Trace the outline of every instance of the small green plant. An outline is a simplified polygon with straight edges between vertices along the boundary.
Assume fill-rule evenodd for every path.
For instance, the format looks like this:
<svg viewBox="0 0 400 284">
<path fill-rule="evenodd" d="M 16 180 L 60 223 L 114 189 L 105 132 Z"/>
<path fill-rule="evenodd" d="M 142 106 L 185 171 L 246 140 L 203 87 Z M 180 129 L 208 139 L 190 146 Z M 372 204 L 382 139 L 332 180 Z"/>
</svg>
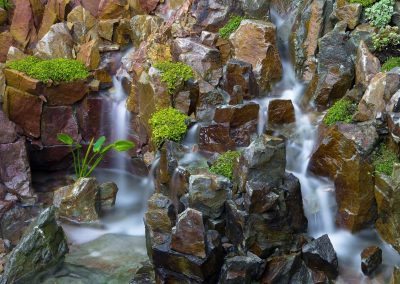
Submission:
<svg viewBox="0 0 400 284">
<path fill-rule="evenodd" d="M 368 7 L 375 3 L 377 1 L 375 0 L 349 0 L 349 3 L 358 3 L 362 5 L 364 7 Z"/>
<path fill-rule="evenodd" d="M 57 135 L 57 139 L 61 142 L 71 147 L 72 156 L 73 156 L 74 167 L 75 173 L 77 178 L 87 177 L 90 176 L 93 171 L 101 162 L 106 154 L 111 150 L 115 150 L 119 152 L 128 151 L 134 147 L 134 143 L 130 141 L 124 140 L 118 140 L 104 147 L 105 140 L 106 142 L 106 137 L 102 136 L 95 141 L 94 143 L 94 139 L 91 140 L 86 151 L 87 152 L 83 152 L 83 148 L 81 144 L 76 141 L 74 141 L 72 137 L 66 134 L 61 133 Z"/>
<path fill-rule="evenodd" d="M 365 9 L 365 13 L 367 18 L 371 24 L 373 26 L 379 28 L 385 28 L 390 22 L 394 12 L 394 4 L 395 4 L 394 0 L 379 0 L 381 1 L 377 2 L 370 7 Z"/>
<path fill-rule="evenodd" d="M 381 29 L 376 33 L 373 33 L 372 38 L 373 43 L 375 50 L 380 51 L 389 46 L 395 46 L 400 44 L 400 36 L 399 27 L 395 26 L 394 27 L 390 26 L 386 26 L 385 28 Z"/>
<path fill-rule="evenodd" d="M 31 77 L 39 80 L 45 82 L 53 81 L 56 82 L 72 81 L 86 78 L 90 75 L 84 64 L 79 61 L 70 59 L 58 58 L 59 59 L 44 60 L 31 56 L 18 60 L 12 61 L 7 63 L 7 67 L 24 73 Z"/>
<path fill-rule="evenodd" d="M 323 120 L 325 124 L 329 126 L 335 124 L 336 122 L 340 122 L 351 123 L 352 119 L 352 115 L 354 114 L 355 110 L 355 106 L 350 100 L 346 99 L 342 99 L 338 101 L 328 110 L 328 111 L 326 115 Z"/>
<path fill-rule="evenodd" d="M 241 16 L 231 16 L 228 22 L 220 29 L 219 30 L 219 34 L 222 38 L 227 39 L 228 39 L 231 34 L 237 30 L 241 23 L 245 18 Z"/>
<path fill-rule="evenodd" d="M 381 144 L 380 148 L 374 153 L 373 158 L 373 163 L 376 172 L 391 176 L 393 171 L 393 167 L 394 163 L 398 163 L 400 161 L 399 160 L 395 152 L 388 148 L 385 144 Z"/>
<path fill-rule="evenodd" d="M 178 142 L 182 139 L 185 134 L 187 130 L 187 126 L 186 121 L 188 118 L 188 116 L 173 108 L 169 106 L 169 108 L 162 109 L 154 113 L 150 118 L 149 123 L 152 129 L 152 140 L 154 144 L 158 147 L 160 147 L 164 141 L 168 140 Z"/>
<path fill-rule="evenodd" d="M 389 58 L 383 65 L 382 64 L 381 71 L 386 72 L 384 71 L 389 71 L 396 67 L 400 67 L 400 57 L 391 57 L 393 58 Z"/>
<path fill-rule="evenodd" d="M 161 71 L 161 81 L 167 84 L 169 94 L 173 94 L 179 86 L 188 80 L 194 78 L 194 73 L 191 67 L 181 62 L 174 62 L 166 61 L 164 62 L 158 62 L 153 66 Z"/>
<path fill-rule="evenodd" d="M 210 172 L 227 177 L 231 180 L 233 177 L 233 172 L 235 164 L 240 156 L 240 152 L 236 151 L 227 151 L 218 157 L 218 158 L 215 162 L 210 168 Z"/>
<path fill-rule="evenodd" d="M 10 0 L 0 0 L 0 8 L 7 10 L 9 10 L 11 7 L 12 6 L 10 2 L 8 1 Z"/>
</svg>

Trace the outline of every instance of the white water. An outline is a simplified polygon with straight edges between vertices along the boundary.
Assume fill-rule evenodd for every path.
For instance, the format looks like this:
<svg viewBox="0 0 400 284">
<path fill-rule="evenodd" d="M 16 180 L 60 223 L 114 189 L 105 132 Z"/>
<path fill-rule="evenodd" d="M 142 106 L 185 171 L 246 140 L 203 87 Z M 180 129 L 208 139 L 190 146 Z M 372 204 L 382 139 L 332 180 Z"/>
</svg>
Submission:
<svg viewBox="0 0 400 284">
<path fill-rule="evenodd" d="M 303 112 L 300 106 L 300 102 L 304 92 L 303 86 L 296 78 L 294 69 L 289 58 L 288 33 L 284 31 L 285 21 L 272 11 L 272 19 L 277 26 L 279 35 L 287 35 L 280 44 L 280 52 L 283 69 L 283 78 L 275 87 L 272 93 L 275 97 L 267 97 L 257 101 L 260 105 L 259 125 L 258 129 L 261 134 L 268 122 L 267 110 L 270 100 L 278 98 L 291 100 L 295 108 L 296 122 L 290 126 L 289 134 L 283 126 L 284 134 L 288 137 L 287 148 L 287 170 L 292 173 L 300 180 L 303 199 L 304 210 L 308 220 L 308 232 L 310 236 L 316 238 L 324 234 L 328 234 L 338 256 L 340 269 L 340 275 L 336 283 L 387 283 L 387 279 L 391 272 L 393 265 L 400 265 L 400 256 L 393 248 L 381 241 L 376 231 L 371 229 L 354 234 L 336 227 L 335 220 L 337 208 L 333 183 L 327 179 L 314 176 L 306 171 L 317 140 L 317 129 L 322 119 L 323 114 Z M 361 271 L 361 251 L 371 245 L 379 245 L 383 251 L 383 267 L 372 280 L 364 276 Z"/>
</svg>

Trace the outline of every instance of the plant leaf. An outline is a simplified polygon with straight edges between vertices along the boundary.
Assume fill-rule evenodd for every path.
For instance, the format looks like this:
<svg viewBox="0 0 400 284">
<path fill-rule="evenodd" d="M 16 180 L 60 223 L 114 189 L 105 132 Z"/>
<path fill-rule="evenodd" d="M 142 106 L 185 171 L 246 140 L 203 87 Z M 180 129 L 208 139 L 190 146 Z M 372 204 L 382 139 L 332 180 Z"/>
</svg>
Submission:
<svg viewBox="0 0 400 284">
<path fill-rule="evenodd" d="M 74 142 L 73 138 L 67 134 L 62 133 L 58 133 L 60 134 L 57 134 L 57 139 L 61 142 L 68 145 L 72 145 Z"/>
<path fill-rule="evenodd" d="M 100 151 L 102 146 L 106 140 L 106 137 L 104 136 L 100 136 L 102 137 L 99 137 L 93 146 L 93 152 L 96 153 Z"/>
<path fill-rule="evenodd" d="M 110 144 L 108 145 L 104 148 L 102 149 L 100 153 L 103 154 L 104 154 L 110 150 L 114 147 L 114 144 Z"/>
<path fill-rule="evenodd" d="M 127 151 L 133 148 L 136 145 L 132 142 L 127 140 L 117 140 L 119 141 L 115 141 L 113 145 L 115 146 L 113 147 L 115 150 L 120 152 Z"/>
</svg>

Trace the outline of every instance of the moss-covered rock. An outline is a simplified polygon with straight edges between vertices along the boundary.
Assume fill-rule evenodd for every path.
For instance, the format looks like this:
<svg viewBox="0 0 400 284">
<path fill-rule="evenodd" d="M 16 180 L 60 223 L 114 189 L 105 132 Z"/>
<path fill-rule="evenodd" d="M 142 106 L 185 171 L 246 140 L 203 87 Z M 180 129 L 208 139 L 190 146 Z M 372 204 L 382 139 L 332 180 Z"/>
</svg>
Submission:
<svg viewBox="0 0 400 284">
<path fill-rule="evenodd" d="M 374 155 L 374 160 L 373 165 L 375 166 L 375 170 L 376 172 L 390 176 L 392 175 L 394 163 L 400 162 L 395 152 L 390 149 L 384 144 L 382 144 L 379 149 L 378 149 Z"/>
<path fill-rule="evenodd" d="M 233 172 L 235 164 L 240 156 L 240 152 L 234 151 L 227 151 L 218 157 L 218 158 L 215 162 L 210 168 L 210 172 L 227 177 L 227 178 L 232 179 L 233 175 Z"/>
<path fill-rule="evenodd" d="M 383 72 L 392 70 L 392 69 L 396 67 L 400 67 L 400 57 L 394 57 L 390 58 L 383 64 L 381 69 Z"/>
<path fill-rule="evenodd" d="M 231 34 L 237 30 L 241 23 L 245 18 L 241 16 L 231 16 L 231 17 L 227 23 L 220 29 L 219 28 L 219 33 L 222 38 L 227 39 L 228 39 Z"/>
<path fill-rule="evenodd" d="M 181 62 L 170 62 L 167 61 L 163 62 L 158 62 L 153 66 L 161 71 L 161 81 L 167 84 L 169 94 L 172 94 L 186 81 L 194 77 L 194 73 L 191 67 Z"/>
<path fill-rule="evenodd" d="M 350 100 L 346 99 L 342 99 L 338 101 L 328 110 L 328 111 L 326 115 L 323 120 L 325 124 L 330 126 L 331 125 L 335 124 L 336 122 L 340 122 L 351 123 L 353 114 L 354 114 L 356 107 Z"/>
</svg>

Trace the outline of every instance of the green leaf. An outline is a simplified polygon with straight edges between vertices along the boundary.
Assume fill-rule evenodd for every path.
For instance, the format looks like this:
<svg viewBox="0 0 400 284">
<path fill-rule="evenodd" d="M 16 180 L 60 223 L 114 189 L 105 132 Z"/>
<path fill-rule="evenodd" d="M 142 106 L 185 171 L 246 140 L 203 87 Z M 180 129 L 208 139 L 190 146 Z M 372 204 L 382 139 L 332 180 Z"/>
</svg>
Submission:
<svg viewBox="0 0 400 284">
<path fill-rule="evenodd" d="M 102 149 L 100 153 L 103 154 L 104 154 L 113 148 L 114 148 L 114 144 L 110 144 L 108 145 L 104 148 Z"/>
<path fill-rule="evenodd" d="M 101 136 L 101 137 L 97 139 L 97 140 L 93 146 L 93 152 L 96 153 L 100 151 L 102 146 L 106 140 L 106 137 L 105 136 Z"/>
<path fill-rule="evenodd" d="M 119 140 L 114 142 L 114 146 L 113 148 L 117 151 L 121 152 L 123 151 L 127 151 L 133 148 L 136 145 L 132 142 L 127 140 Z"/>
<path fill-rule="evenodd" d="M 61 142 L 68 145 L 72 145 L 74 142 L 73 138 L 67 134 L 60 133 L 58 134 L 57 135 L 57 139 Z"/>
</svg>

